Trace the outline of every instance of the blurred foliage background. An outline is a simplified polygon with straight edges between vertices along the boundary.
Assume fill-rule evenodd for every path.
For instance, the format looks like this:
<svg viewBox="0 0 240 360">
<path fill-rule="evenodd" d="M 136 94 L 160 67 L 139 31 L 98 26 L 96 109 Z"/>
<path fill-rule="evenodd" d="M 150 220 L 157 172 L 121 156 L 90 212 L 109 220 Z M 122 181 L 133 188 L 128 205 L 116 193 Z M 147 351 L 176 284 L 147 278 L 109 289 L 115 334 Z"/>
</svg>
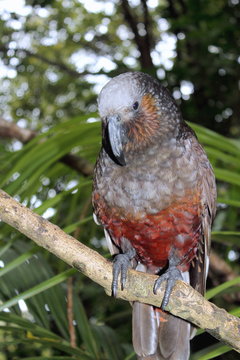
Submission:
<svg viewBox="0 0 240 360">
<path fill-rule="evenodd" d="M 97 113 L 96 97 L 102 86 L 112 77 L 125 71 L 140 70 L 157 77 L 172 93 L 182 110 L 185 119 L 189 121 L 205 148 L 214 167 L 218 185 L 218 211 L 213 230 L 212 250 L 207 297 L 238 317 L 240 313 L 239 273 L 240 223 L 240 98 L 240 0 L 122 0 L 118 1 L 86 0 L 0 0 L 0 109 L 0 183 L 2 188 L 21 202 L 105 256 L 109 256 L 101 229 L 93 223 L 91 204 L 91 177 L 94 163 L 100 147 L 100 123 Z M 136 359 L 131 343 L 131 306 L 125 302 L 108 298 L 102 289 L 49 253 L 37 247 L 28 239 L 5 224 L 0 225 L 0 360 L 25 359 L 65 360 L 70 359 L 127 360 Z M 192 342 L 192 360 L 214 359 L 239 359 L 239 355 L 200 329 Z"/>
</svg>

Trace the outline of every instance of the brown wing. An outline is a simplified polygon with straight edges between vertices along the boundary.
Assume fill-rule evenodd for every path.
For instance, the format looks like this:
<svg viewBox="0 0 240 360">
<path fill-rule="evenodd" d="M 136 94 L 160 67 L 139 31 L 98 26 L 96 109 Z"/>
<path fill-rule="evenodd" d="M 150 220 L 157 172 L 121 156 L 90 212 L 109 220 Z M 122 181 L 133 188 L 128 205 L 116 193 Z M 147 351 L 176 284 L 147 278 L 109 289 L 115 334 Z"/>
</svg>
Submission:
<svg viewBox="0 0 240 360">
<path fill-rule="evenodd" d="M 196 153 L 197 157 L 199 161 L 199 168 L 201 177 L 200 184 L 199 184 L 202 190 L 201 195 L 202 220 L 201 225 L 201 242 L 198 249 L 196 257 L 193 261 L 190 271 L 190 284 L 198 291 L 204 295 L 206 284 L 206 280 L 208 271 L 209 261 L 209 256 L 211 241 L 211 226 L 215 216 L 216 210 L 216 185 L 215 178 L 212 167 L 208 160 L 205 152 L 199 143 L 195 139 L 193 149 Z"/>
</svg>

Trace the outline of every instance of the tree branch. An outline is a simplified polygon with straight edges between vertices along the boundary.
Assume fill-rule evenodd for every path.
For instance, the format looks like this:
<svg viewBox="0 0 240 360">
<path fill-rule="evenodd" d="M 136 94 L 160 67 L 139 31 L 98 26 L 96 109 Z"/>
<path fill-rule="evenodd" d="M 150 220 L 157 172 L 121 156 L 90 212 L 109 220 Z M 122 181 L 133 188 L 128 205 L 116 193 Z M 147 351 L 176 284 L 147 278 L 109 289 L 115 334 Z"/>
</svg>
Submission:
<svg viewBox="0 0 240 360">
<path fill-rule="evenodd" d="M 20 127 L 14 123 L 13 122 L 7 121 L 2 118 L 0 118 L 0 137 L 17 139 L 18 140 L 23 143 L 26 143 L 36 136 L 36 132 L 26 129 Z"/>
<path fill-rule="evenodd" d="M 134 35 L 137 47 L 140 53 L 140 62 L 143 69 L 148 69 L 154 68 L 154 67 L 151 56 L 151 51 L 150 38 L 148 33 L 149 27 L 149 15 L 147 9 L 147 5 L 145 1 L 142 1 L 142 3 L 144 14 L 144 23 L 146 32 L 145 36 L 141 36 L 139 33 L 138 28 L 138 22 L 135 16 L 132 15 L 129 4 L 127 0 L 121 0 L 121 3 L 123 11 L 124 18 Z"/>
<path fill-rule="evenodd" d="M 20 49 L 16 51 L 24 52 L 27 56 L 36 58 L 37 59 L 48 64 L 49 65 L 57 67 L 60 70 L 75 78 L 78 77 L 82 76 L 83 74 L 69 67 L 65 64 L 58 61 L 56 61 L 49 59 L 45 57 L 40 54 L 31 52 L 31 51 L 24 49 Z"/>
<path fill-rule="evenodd" d="M 67 312 L 68 324 L 70 339 L 70 343 L 73 348 L 77 347 L 76 346 L 76 336 L 75 329 L 73 321 L 74 321 L 73 299 L 73 277 L 69 277 L 67 281 Z"/>
<path fill-rule="evenodd" d="M 39 245 L 51 252 L 73 267 L 77 269 L 104 288 L 108 295 L 111 295 L 112 272 L 112 266 L 110 262 L 105 259 L 95 251 L 87 247 L 72 237 L 64 233 L 61 229 L 17 202 L 2 190 L 0 190 L 0 219 L 27 236 Z M 240 352 L 240 319 L 234 316 L 229 314 L 224 310 L 209 302 L 199 293 L 190 286 L 183 282 L 178 281 L 171 295 L 167 310 L 174 315 L 191 322 L 207 331 L 219 340 L 232 347 L 236 351 Z M 150 274 L 142 274 L 133 270 L 129 270 L 125 291 L 118 291 L 118 297 L 125 300 L 132 301 L 137 301 L 154 305 L 160 307 L 163 295 L 164 286 L 161 287 L 156 296 L 153 292 L 153 286 L 157 277 Z"/>
<path fill-rule="evenodd" d="M 178 14 L 174 6 L 174 1 L 172 0 L 168 0 L 168 6 L 170 13 L 173 18 L 178 18 L 179 15 Z"/>
<path fill-rule="evenodd" d="M 92 176 L 93 174 L 94 165 L 87 160 L 79 156 L 72 154 L 67 154 L 61 158 L 60 161 L 64 163 L 66 165 L 70 167 L 78 172 L 84 176 Z"/>
<path fill-rule="evenodd" d="M 65 64 L 58 61 L 53 60 L 49 59 L 42 55 L 23 48 L 18 48 L 20 49 L 15 49 L 16 52 L 22 52 L 27 55 L 26 56 L 35 58 L 49 65 L 56 67 L 60 70 L 75 78 L 77 78 L 85 74 L 83 73 L 81 73 L 71 68 Z M 7 52 L 9 49 L 7 46 L 3 45 L 0 46 L 0 51 L 7 53 Z"/>
<path fill-rule="evenodd" d="M 148 8 L 147 1 L 145 0 L 141 0 L 142 9 L 143 9 L 144 22 L 144 26 L 146 31 L 146 35 L 145 36 L 146 42 L 148 49 L 149 53 L 151 50 L 151 45 L 153 42 L 153 36 L 151 32 L 151 23 Z"/>
<path fill-rule="evenodd" d="M 38 134 L 34 131 L 22 128 L 12 122 L 7 121 L 0 117 L 0 137 L 16 139 L 24 143 L 28 142 Z M 92 176 L 93 172 L 93 165 L 85 159 L 76 155 L 72 154 L 67 154 L 60 159 L 61 162 L 75 170 L 84 176 Z"/>
</svg>

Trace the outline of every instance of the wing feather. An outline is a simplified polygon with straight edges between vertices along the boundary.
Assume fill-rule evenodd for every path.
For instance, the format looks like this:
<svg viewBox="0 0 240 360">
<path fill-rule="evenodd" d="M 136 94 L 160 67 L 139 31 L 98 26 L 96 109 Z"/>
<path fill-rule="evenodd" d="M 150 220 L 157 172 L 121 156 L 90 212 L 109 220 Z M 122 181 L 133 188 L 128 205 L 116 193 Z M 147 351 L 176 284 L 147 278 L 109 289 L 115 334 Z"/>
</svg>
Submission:
<svg viewBox="0 0 240 360">
<path fill-rule="evenodd" d="M 201 235 L 201 239 L 197 253 L 195 258 L 192 263 L 192 266 L 190 270 L 190 282 L 193 287 L 198 291 L 204 295 L 206 284 L 206 280 L 208 271 L 209 263 L 209 257 L 211 241 L 211 229 L 212 223 L 214 219 L 216 211 L 216 185 L 214 173 L 211 165 L 208 160 L 207 156 L 201 145 L 195 140 L 193 145 L 193 149 L 195 152 L 198 160 L 200 176 L 201 200 Z"/>
</svg>

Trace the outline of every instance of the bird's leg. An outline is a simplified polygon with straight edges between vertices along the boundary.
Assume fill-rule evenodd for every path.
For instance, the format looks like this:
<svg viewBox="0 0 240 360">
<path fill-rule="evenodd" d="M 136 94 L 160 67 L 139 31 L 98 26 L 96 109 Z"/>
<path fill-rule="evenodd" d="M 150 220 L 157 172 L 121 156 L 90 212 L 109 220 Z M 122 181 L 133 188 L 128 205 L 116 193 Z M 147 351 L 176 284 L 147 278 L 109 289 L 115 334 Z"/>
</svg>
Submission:
<svg viewBox="0 0 240 360">
<path fill-rule="evenodd" d="M 135 248 L 131 248 L 124 253 L 116 255 L 113 262 L 113 273 L 112 290 L 112 294 L 115 298 L 116 297 L 118 286 L 118 280 L 120 274 L 121 289 L 123 290 L 124 289 L 127 277 L 127 272 L 132 260 L 136 254 Z"/>
<path fill-rule="evenodd" d="M 160 276 L 156 281 L 154 285 L 154 289 L 153 290 L 156 295 L 157 291 L 162 283 L 162 282 L 166 280 L 166 282 L 167 282 L 165 291 L 161 306 L 162 310 L 164 310 L 167 305 L 169 301 L 170 295 L 175 284 L 177 280 L 183 280 L 183 278 L 181 272 L 177 267 L 180 263 L 182 261 L 176 258 L 177 257 L 172 256 L 169 260 L 169 266 L 165 273 Z"/>
</svg>

